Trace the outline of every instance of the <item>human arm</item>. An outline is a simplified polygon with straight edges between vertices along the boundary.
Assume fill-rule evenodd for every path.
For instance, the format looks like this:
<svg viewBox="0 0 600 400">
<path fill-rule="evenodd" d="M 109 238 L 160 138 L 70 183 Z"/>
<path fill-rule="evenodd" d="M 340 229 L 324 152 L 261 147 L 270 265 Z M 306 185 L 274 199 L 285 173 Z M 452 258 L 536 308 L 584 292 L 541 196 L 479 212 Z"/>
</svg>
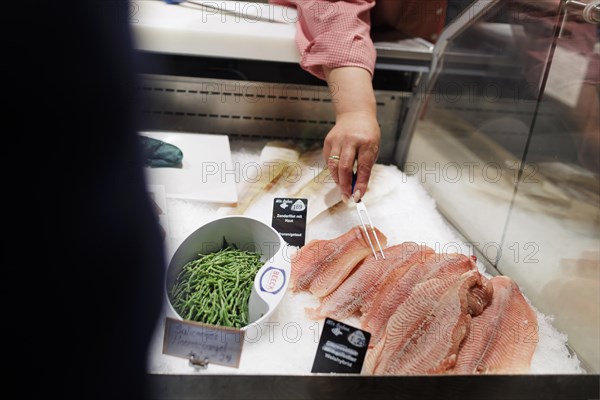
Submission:
<svg viewBox="0 0 600 400">
<path fill-rule="evenodd" d="M 300 53 L 300 65 L 310 73 L 322 79 L 326 79 L 324 69 L 353 66 L 366 69 L 373 75 L 376 53 L 370 34 L 371 19 L 370 12 L 375 4 L 375 0 L 346 0 L 342 1 L 322 0 L 270 0 L 270 3 L 296 7 L 298 14 L 296 37 L 296 43 Z"/>
<path fill-rule="evenodd" d="M 295 6 L 298 10 L 298 17 L 296 40 L 301 56 L 301 67 L 319 78 L 327 80 L 331 90 L 336 117 L 336 124 L 326 137 L 323 151 L 326 158 L 331 155 L 343 157 L 339 161 L 327 160 L 334 179 L 340 186 L 343 199 L 347 199 L 351 194 L 352 167 L 355 159 L 358 159 L 358 175 L 355 190 L 357 200 L 366 192 L 371 169 L 377 157 L 380 139 L 380 130 L 376 118 L 376 104 L 371 81 L 374 70 L 376 55 L 373 43 L 370 37 L 370 12 L 376 0 L 350 0 L 333 2 L 328 0 L 271 0 L 272 3 Z"/>
</svg>

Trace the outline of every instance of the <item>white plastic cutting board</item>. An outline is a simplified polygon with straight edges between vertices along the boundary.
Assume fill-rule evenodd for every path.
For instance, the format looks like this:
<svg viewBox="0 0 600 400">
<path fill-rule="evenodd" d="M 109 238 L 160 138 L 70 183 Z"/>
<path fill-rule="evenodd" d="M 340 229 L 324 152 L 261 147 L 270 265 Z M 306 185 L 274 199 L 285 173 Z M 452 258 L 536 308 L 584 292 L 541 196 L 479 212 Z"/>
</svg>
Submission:
<svg viewBox="0 0 600 400">
<path fill-rule="evenodd" d="M 230 171 L 234 171 L 228 137 L 223 135 L 169 132 L 140 132 L 141 135 L 164 141 L 178 147 L 183 153 L 182 168 L 145 168 L 148 185 L 161 185 L 165 187 L 166 197 L 194 200 L 232 205 L 237 204 L 236 175 Z"/>
</svg>

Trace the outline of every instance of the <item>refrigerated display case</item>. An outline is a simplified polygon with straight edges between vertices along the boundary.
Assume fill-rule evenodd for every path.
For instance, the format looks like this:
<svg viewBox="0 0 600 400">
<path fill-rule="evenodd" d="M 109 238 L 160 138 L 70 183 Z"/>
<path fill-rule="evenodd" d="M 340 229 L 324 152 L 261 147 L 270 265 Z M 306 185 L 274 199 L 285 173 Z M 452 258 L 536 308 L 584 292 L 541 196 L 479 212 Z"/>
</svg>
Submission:
<svg viewBox="0 0 600 400">
<path fill-rule="evenodd" d="M 600 117 L 599 94 L 600 42 L 598 26 L 600 7 L 597 2 L 508 0 L 475 2 L 446 27 L 435 45 L 416 39 L 376 43 L 378 59 L 374 81 L 382 139 L 379 163 L 399 167 L 410 180 L 423 187 L 462 244 L 475 253 L 490 274 L 511 276 L 531 303 L 567 344 L 565 364 L 578 359 L 578 369 L 557 366 L 526 375 L 492 375 L 372 376 L 312 374 L 308 371 L 272 373 L 198 371 L 184 363 L 173 370 L 154 363 L 149 374 L 153 398 L 337 398 L 342 395 L 411 398 L 516 398 L 580 399 L 598 397 L 600 362 Z M 220 134 L 228 135 L 234 152 L 262 145 L 274 138 L 318 145 L 335 122 L 328 87 L 300 69 L 293 50 L 294 23 L 255 21 L 216 14 L 189 14 L 196 6 L 181 11 L 149 0 L 141 3 L 134 25 L 142 68 L 139 91 L 143 104 L 143 129 Z M 193 212 L 216 213 L 218 207 L 210 205 Z M 221 28 L 193 25 L 203 18 Z M 184 29 L 167 21 L 185 18 Z M 369 205 L 376 216 L 383 203 Z M 236 21 L 224 28 L 220 21 Z M 268 362 L 268 358 L 257 357 L 257 362 Z"/>
</svg>

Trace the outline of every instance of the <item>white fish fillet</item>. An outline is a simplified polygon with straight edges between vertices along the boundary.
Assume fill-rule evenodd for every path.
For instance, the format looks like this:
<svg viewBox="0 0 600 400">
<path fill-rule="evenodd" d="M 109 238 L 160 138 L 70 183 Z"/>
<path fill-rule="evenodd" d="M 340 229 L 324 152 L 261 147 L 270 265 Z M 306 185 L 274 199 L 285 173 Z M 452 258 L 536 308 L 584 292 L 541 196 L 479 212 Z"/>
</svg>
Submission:
<svg viewBox="0 0 600 400">
<path fill-rule="evenodd" d="M 301 151 L 284 142 L 269 142 L 263 149 L 260 156 L 260 159 L 255 168 L 244 168 L 244 170 L 257 170 L 256 175 L 251 177 L 241 177 L 248 180 L 240 183 L 238 190 L 238 203 L 235 208 L 224 207 L 218 211 L 220 215 L 244 215 L 248 209 L 264 192 L 268 192 L 272 187 L 282 176 L 291 164 L 295 163 L 298 159 Z"/>
</svg>

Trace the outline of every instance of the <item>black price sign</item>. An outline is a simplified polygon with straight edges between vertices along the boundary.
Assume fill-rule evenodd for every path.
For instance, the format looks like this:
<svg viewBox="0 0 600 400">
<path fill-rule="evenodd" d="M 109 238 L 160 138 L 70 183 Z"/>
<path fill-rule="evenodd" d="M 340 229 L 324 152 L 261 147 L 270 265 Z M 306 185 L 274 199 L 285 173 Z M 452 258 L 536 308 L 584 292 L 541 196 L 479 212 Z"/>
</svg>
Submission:
<svg viewBox="0 0 600 400">
<path fill-rule="evenodd" d="M 273 206 L 272 226 L 282 237 L 289 245 L 293 246 L 302 247 L 305 243 L 306 221 L 308 203 L 308 199 L 282 198 L 275 198 Z"/>
<path fill-rule="evenodd" d="M 334 320 L 329 318 L 326 318 L 311 372 L 316 373 L 351 373 L 360 374 L 368 347 L 368 345 L 371 335 L 370 333 Z"/>
</svg>

